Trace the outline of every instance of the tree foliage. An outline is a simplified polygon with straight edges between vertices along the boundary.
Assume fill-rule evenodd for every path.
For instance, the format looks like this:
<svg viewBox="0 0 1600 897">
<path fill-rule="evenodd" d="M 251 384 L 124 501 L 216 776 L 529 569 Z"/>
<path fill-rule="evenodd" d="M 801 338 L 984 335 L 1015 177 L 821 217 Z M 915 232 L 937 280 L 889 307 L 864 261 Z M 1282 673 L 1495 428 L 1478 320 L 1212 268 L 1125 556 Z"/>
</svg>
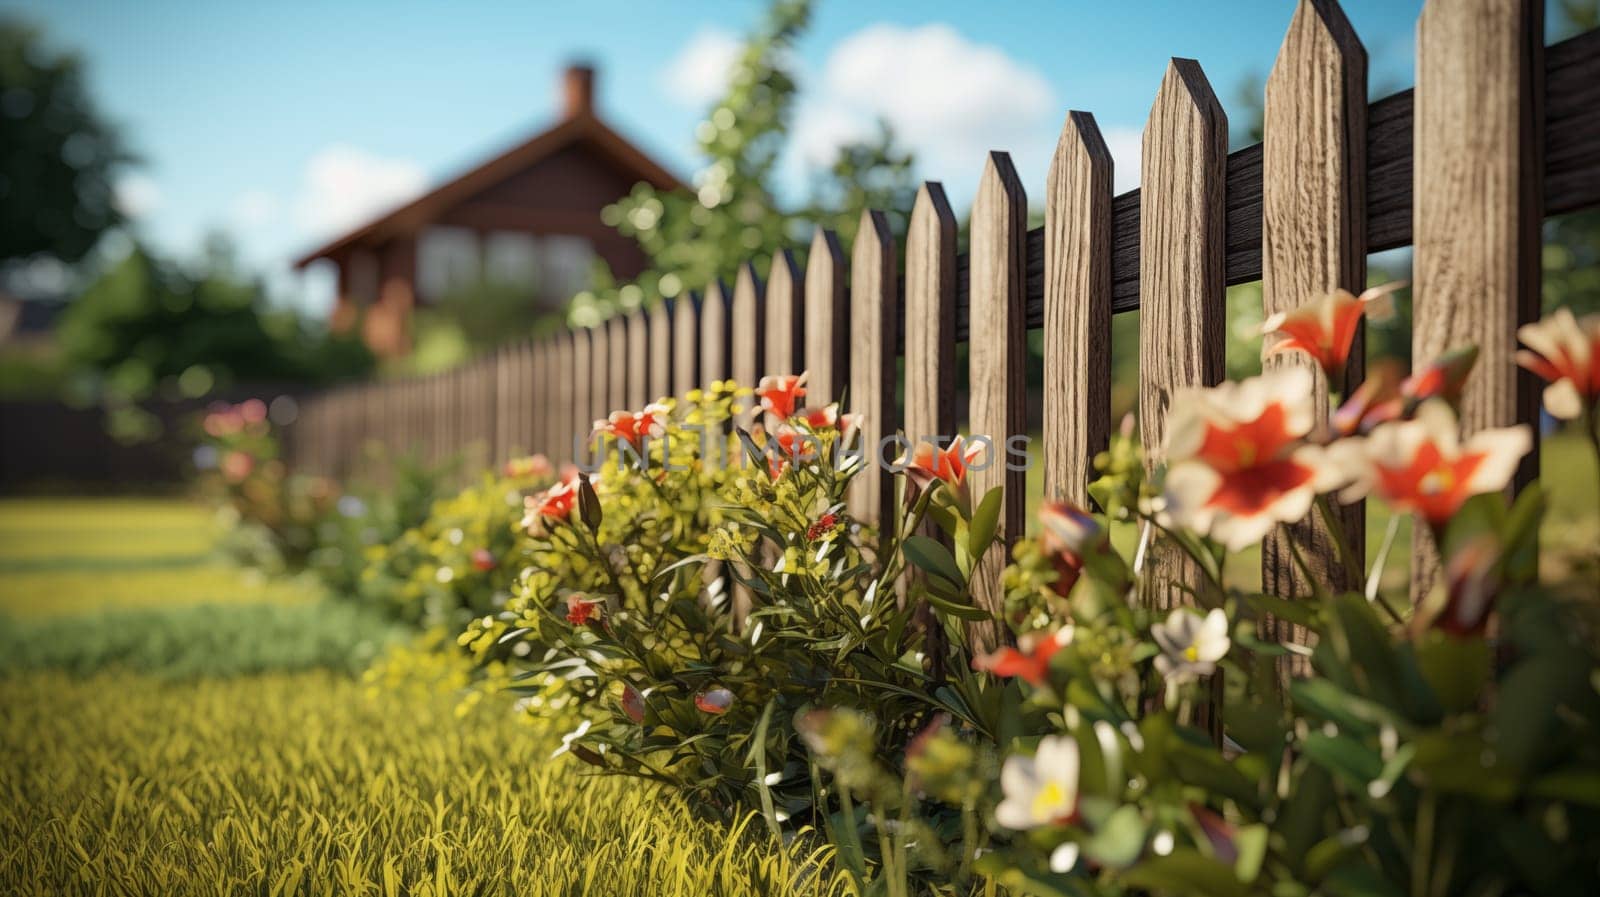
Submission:
<svg viewBox="0 0 1600 897">
<path fill-rule="evenodd" d="M 105 232 L 123 221 L 114 203 L 113 178 L 130 158 L 114 128 L 99 114 L 85 88 L 83 63 L 75 54 L 53 52 L 45 47 L 38 31 L 15 21 L 0 21 L 0 261 L 46 255 L 71 264 L 83 258 Z"/>
<path fill-rule="evenodd" d="M 764 277 L 766 260 L 780 248 L 804 245 L 813 226 L 833 227 L 849 239 L 863 208 L 909 211 L 915 188 L 911 155 L 897 148 L 886 125 L 871 138 L 842 147 L 833 165 L 817 174 L 811 201 L 799 209 L 784 209 L 775 184 L 777 169 L 785 151 L 799 88 L 792 49 L 810 21 L 810 0 L 775 0 L 763 25 L 750 37 L 730 73 L 728 90 L 696 128 L 695 139 L 706 161 L 690 190 L 659 190 L 643 183 L 604 212 L 606 223 L 639 242 L 649 260 L 646 268 L 632 283 L 619 283 L 602 270 L 594 288 L 576 295 L 568 316 L 574 325 L 592 325 L 616 312 L 699 289 L 716 279 L 731 280 L 744 260 L 756 261 Z"/>
</svg>

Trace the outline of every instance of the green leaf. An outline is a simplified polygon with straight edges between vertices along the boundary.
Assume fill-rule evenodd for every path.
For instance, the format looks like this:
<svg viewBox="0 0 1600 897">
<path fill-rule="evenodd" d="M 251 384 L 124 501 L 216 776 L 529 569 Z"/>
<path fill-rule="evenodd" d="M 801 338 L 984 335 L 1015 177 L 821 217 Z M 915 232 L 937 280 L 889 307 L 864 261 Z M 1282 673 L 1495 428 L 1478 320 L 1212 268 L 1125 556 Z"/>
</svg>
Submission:
<svg viewBox="0 0 1600 897">
<path fill-rule="evenodd" d="M 1131 805 L 1125 805 L 1118 808 L 1083 846 L 1084 854 L 1099 863 L 1115 868 L 1123 868 L 1133 863 L 1144 849 L 1147 832 L 1146 823 L 1138 808 Z"/>
<path fill-rule="evenodd" d="M 1446 712 L 1463 712 L 1475 706 L 1492 675 L 1492 650 L 1486 641 L 1480 638 L 1462 638 L 1438 631 L 1429 631 L 1416 642 L 1415 651 L 1421 673 Z"/>
<path fill-rule="evenodd" d="M 603 517 L 600 501 L 588 476 L 582 475 L 578 477 L 579 483 L 579 502 L 581 519 L 592 532 L 598 533 Z"/>
<path fill-rule="evenodd" d="M 902 551 L 907 560 L 917 567 L 950 583 L 959 587 L 964 586 L 965 580 L 954 558 L 946 547 L 937 541 L 925 535 L 917 534 L 909 537 L 902 543 Z"/>
<path fill-rule="evenodd" d="M 924 598 L 938 610 L 963 620 L 978 622 L 991 620 L 992 616 L 988 610 L 968 604 L 961 603 L 941 596 L 933 589 L 929 588 L 923 591 Z"/>
<path fill-rule="evenodd" d="M 1162 893 L 1204 895 L 1208 897 L 1243 897 L 1250 892 L 1237 878 L 1233 869 L 1188 847 L 1182 847 L 1165 856 L 1154 856 L 1147 858 L 1121 876 L 1120 880 L 1132 888 Z"/>
<path fill-rule="evenodd" d="M 968 550 L 974 558 L 982 557 L 994 541 L 1004 500 L 1003 488 L 995 487 L 988 491 L 973 513 L 969 527 L 967 545 Z"/>
</svg>

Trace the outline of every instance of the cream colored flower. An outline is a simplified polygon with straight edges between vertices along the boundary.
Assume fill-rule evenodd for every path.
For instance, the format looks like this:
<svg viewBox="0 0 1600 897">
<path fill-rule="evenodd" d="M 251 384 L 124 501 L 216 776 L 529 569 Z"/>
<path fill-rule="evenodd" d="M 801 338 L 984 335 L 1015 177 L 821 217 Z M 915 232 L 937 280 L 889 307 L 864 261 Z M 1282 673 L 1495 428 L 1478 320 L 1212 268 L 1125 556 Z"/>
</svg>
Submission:
<svg viewBox="0 0 1600 897">
<path fill-rule="evenodd" d="M 1155 668 L 1166 678 L 1173 681 L 1185 681 L 1213 673 L 1217 662 L 1227 654 L 1231 646 L 1228 631 L 1228 618 L 1222 609 L 1213 609 L 1203 617 L 1195 610 L 1188 608 L 1178 608 L 1173 610 L 1165 622 L 1152 625 L 1151 635 L 1163 652 L 1155 658 Z"/>
<path fill-rule="evenodd" d="M 1069 824 L 1077 817 L 1079 762 L 1078 744 L 1071 737 L 1047 736 L 1040 741 L 1034 756 L 1013 755 L 1007 758 L 1001 770 L 1001 783 L 1004 797 L 995 810 L 996 821 L 1005 827 L 1020 831 L 1044 826 Z"/>
</svg>

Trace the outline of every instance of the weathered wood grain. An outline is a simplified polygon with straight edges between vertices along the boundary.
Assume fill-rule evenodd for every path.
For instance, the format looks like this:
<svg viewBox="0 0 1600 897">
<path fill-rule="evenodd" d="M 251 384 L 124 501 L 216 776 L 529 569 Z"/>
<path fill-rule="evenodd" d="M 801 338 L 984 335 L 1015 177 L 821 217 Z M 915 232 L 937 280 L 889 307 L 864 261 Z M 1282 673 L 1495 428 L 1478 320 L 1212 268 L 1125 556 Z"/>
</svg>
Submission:
<svg viewBox="0 0 1600 897">
<path fill-rule="evenodd" d="M 628 399 L 629 368 L 633 366 L 628 354 L 630 339 L 625 315 L 617 314 L 606 323 L 608 397 L 606 405 L 607 412 L 618 410 L 635 410 Z"/>
<path fill-rule="evenodd" d="M 1093 458 L 1107 447 L 1110 433 L 1111 309 L 1111 211 L 1113 160 L 1090 113 L 1070 111 L 1051 163 L 1046 189 L 1043 296 L 1044 316 L 1043 464 L 1045 496 L 1088 507 L 1087 485 L 1093 477 Z"/>
<path fill-rule="evenodd" d="M 1227 131 L 1226 117 L 1197 62 L 1174 58 L 1167 70 L 1143 134 L 1140 245 L 1140 424 L 1148 465 L 1152 470 L 1164 462 L 1167 412 L 1175 392 L 1183 388 L 1216 385 L 1224 376 L 1225 327 L 1224 254 L 1224 184 Z M 1162 610 L 1191 600 L 1184 590 L 1204 587 L 1199 566 L 1165 539 L 1157 539 L 1147 560 L 1149 572 L 1143 598 Z"/>
<path fill-rule="evenodd" d="M 926 181 L 918 191 L 907 230 L 905 274 L 905 436 L 912 444 L 957 434 L 956 385 L 956 341 L 954 331 L 956 283 L 957 223 L 940 183 Z"/>
<path fill-rule="evenodd" d="M 1540 223 L 1542 219 L 1542 159 L 1543 3 L 1533 0 L 1428 0 L 1418 22 L 1415 127 L 1413 366 L 1424 365 L 1448 349 L 1474 343 L 1480 354 L 1460 403 L 1463 431 L 1538 422 L 1538 392 L 1535 378 L 1515 365 L 1516 329 L 1539 315 Z M 1438 561 L 1424 528 L 1418 526 L 1413 544 L 1412 595 L 1419 600 L 1432 586 Z M 1517 477 L 1520 486 L 1538 475 L 1536 450 L 1526 457 Z"/>
<path fill-rule="evenodd" d="M 557 463 L 574 461 L 575 422 L 579 398 L 577 391 L 577 353 L 574 332 L 563 331 L 556 334 L 551 362 L 552 392 L 554 399 L 550 412 L 550 459 Z"/>
<path fill-rule="evenodd" d="M 892 335 L 899 331 L 899 309 L 896 242 L 885 215 L 877 210 L 865 210 L 852 247 L 851 267 L 849 411 L 861 415 L 860 444 L 865 463 L 851 483 L 849 497 L 851 513 L 858 519 L 876 525 L 894 501 L 894 478 L 887 472 L 880 445 L 883 439 L 895 433 L 899 426 L 896 346 Z"/>
<path fill-rule="evenodd" d="M 765 349 L 761 375 L 799 374 L 802 370 L 804 350 L 804 275 L 787 249 L 781 249 L 772 256 L 765 293 Z"/>
<path fill-rule="evenodd" d="M 730 308 L 730 369 L 732 378 L 742 388 L 754 388 L 762 375 L 764 342 L 763 325 L 763 286 L 751 263 L 747 262 L 740 266 L 736 278 Z M 756 404 L 752 401 L 744 403 L 747 407 L 736 417 L 737 425 L 747 427 L 754 416 Z"/>
<path fill-rule="evenodd" d="M 655 397 L 649 395 L 648 376 L 650 371 L 648 322 L 645 310 L 636 309 L 628 314 L 625 325 L 627 333 L 625 407 L 634 410 L 640 410 Z"/>
<path fill-rule="evenodd" d="M 706 288 L 700 311 L 700 385 L 707 388 L 730 377 L 731 327 L 728 290 L 719 282 L 714 282 Z M 709 467 L 723 466 L 727 458 L 726 433 L 719 431 L 706 434 L 705 451 L 702 462 Z"/>
<path fill-rule="evenodd" d="M 1027 208 L 1026 193 L 1007 153 L 990 152 L 971 208 L 970 291 L 973 315 L 969 343 L 969 393 L 968 424 L 972 437 L 989 441 L 983 455 L 967 476 L 974 504 L 995 487 L 1004 489 L 996 542 L 975 566 L 971 582 L 974 601 L 999 617 L 1003 615 L 1004 591 L 1001 576 L 1010 555 L 1009 547 L 1024 531 L 1025 473 L 1020 464 L 1009 464 L 1008 444 L 1011 437 L 1026 434 L 1026 336 L 1025 309 L 1026 277 L 1024 261 Z M 976 648 L 989 651 L 1005 640 L 1004 628 L 992 622 L 972 626 L 970 635 Z"/>
<path fill-rule="evenodd" d="M 570 394 L 571 398 L 568 419 L 568 441 L 562 447 L 566 460 L 581 462 L 589 459 L 588 436 L 592 429 L 594 420 L 593 390 L 596 385 L 592 367 L 592 331 L 587 328 L 578 328 L 571 332 Z"/>
<path fill-rule="evenodd" d="M 1366 277 L 1365 153 L 1366 149 L 1366 51 L 1335 0 L 1300 0 L 1266 85 L 1263 156 L 1263 313 L 1287 312 L 1339 288 L 1361 293 Z M 1335 591 L 1360 590 L 1362 583 L 1351 578 L 1326 524 L 1314 516 L 1284 532 L 1277 529 L 1264 541 L 1261 562 L 1263 590 L 1282 598 L 1309 597 L 1313 590 L 1295 561 L 1292 538 L 1317 582 Z M 1313 405 L 1318 422 L 1327 419 L 1330 385 L 1315 361 L 1301 352 L 1262 356 L 1266 370 L 1295 365 L 1311 371 L 1315 379 Z M 1365 507 L 1359 503 L 1337 508 L 1346 537 L 1365 564 Z M 1330 386 L 1344 396 L 1364 379 L 1364 328 L 1356 337 L 1342 381 Z M 1261 623 L 1262 635 L 1273 640 L 1307 643 L 1306 629 L 1272 617 Z M 1296 656 L 1284 668 L 1293 675 L 1310 670 L 1306 658 Z"/>
<path fill-rule="evenodd" d="M 835 233 L 818 227 L 813 236 L 806 263 L 805 286 L 804 366 L 810 372 L 808 396 L 812 404 L 822 405 L 838 399 L 850 376 L 849 335 L 849 314 L 846 296 L 845 260 Z"/>
</svg>

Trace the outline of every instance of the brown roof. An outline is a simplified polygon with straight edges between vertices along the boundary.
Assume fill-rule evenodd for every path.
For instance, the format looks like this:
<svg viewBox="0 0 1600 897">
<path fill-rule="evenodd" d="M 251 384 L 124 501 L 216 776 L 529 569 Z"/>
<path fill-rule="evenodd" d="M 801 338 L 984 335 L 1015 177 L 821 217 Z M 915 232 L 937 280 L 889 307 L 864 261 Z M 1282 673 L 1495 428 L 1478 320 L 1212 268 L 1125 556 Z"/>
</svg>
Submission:
<svg viewBox="0 0 1600 897">
<path fill-rule="evenodd" d="M 605 124 L 588 109 L 573 114 L 521 144 L 469 170 L 421 196 L 329 242 L 295 261 L 295 268 L 303 268 L 316 260 L 337 254 L 356 244 L 383 239 L 398 233 L 414 232 L 452 206 L 570 145 L 581 142 L 600 155 L 609 158 L 618 168 L 659 189 L 674 189 L 684 186 L 679 179 Z"/>
</svg>

